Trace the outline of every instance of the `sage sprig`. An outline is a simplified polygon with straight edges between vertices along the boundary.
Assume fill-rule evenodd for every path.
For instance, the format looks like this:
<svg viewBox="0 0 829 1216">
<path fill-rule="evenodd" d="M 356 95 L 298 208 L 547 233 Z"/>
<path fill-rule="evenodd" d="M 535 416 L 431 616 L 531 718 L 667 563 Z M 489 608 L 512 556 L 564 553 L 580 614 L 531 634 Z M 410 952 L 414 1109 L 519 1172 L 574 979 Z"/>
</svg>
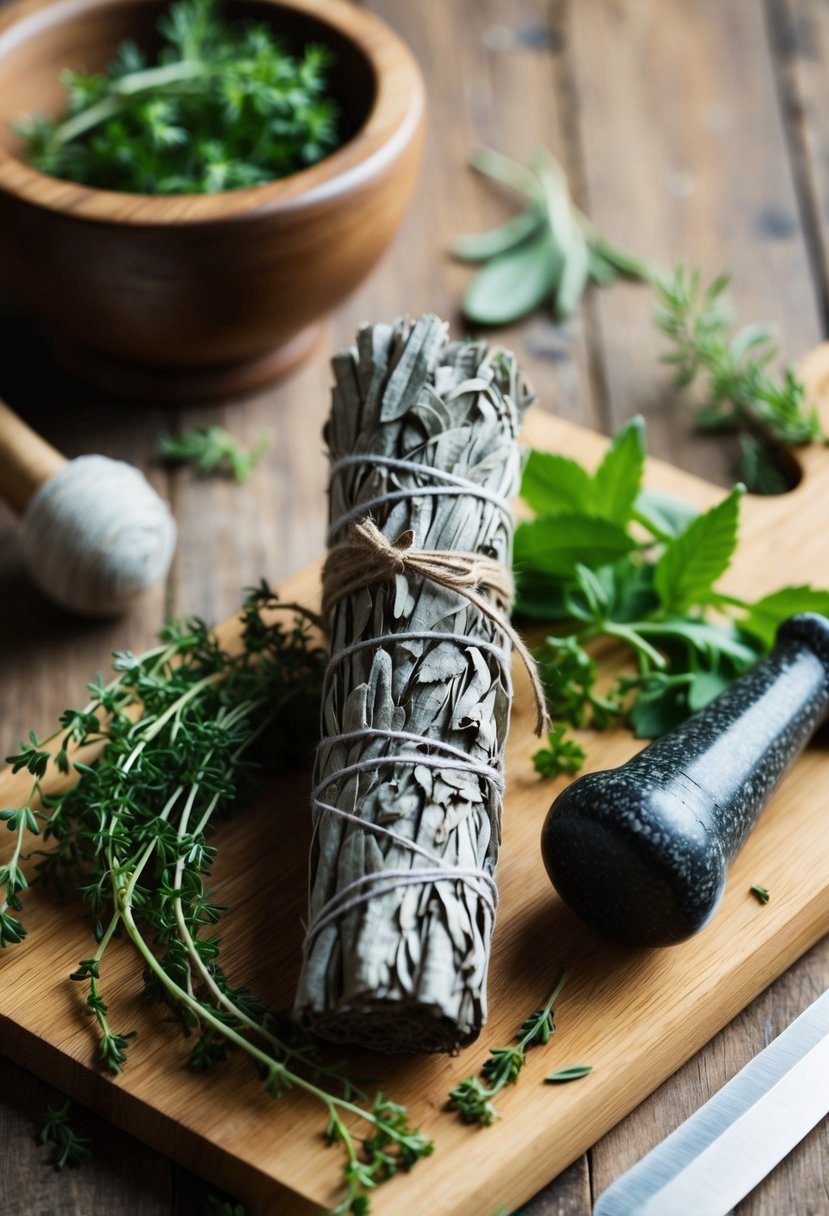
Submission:
<svg viewBox="0 0 829 1216">
<path fill-rule="evenodd" d="M 648 280 L 656 273 L 651 264 L 616 246 L 600 233 L 573 204 L 564 170 L 546 149 L 537 149 L 527 167 L 487 147 L 475 151 L 470 162 L 480 173 L 518 192 L 527 200 L 523 211 L 505 224 L 486 233 L 456 237 L 449 249 L 460 260 L 485 263 L 468 287 L 463 299 L 463 314 L 474 324 L 493 325 L 510 323 L 549 301 L 556 320 L 565 320 L 578 310 L 587 283 L 607 284 L 621 275 Z"/>
<path fill-rule="evenodd" d="M 573 203 L 564 170 L 548 151 L 539 148 L 525 166 L 489 148 L 480 148 L 471 157 L 471 165 L 487 177 L 519 193 L 526 201 L 524 209 L 504 224 L 486 233 L 456 237 L 449 249 L 457 259 L 484 263 L 464 292 L 463 314 L 474 324 L 497 325 L 514 322 L 544 304 L 551 304 L 554 318 L 561 322 L 576 313 L 588 284 L 609 285 L 620 275 L 649 283 L 657 294 L 653 322 L 673 346 L 662 361 L 675 367 L 675 387 L 684 390 L 694 384 L 702 387 L 703 401 L 695 416 L 698 429 L 732 434 L 737 444 L 736 474 L 750 491 L 762 494 L 780 493 L 789 487 L 779 462 L 779 449 L 825 439 L 821 423 L 804 385 L 791 367 L 776 376 L 772 368 L 778 352 L 769 326 L 754 324 L 733 332 L 734 316 L 726 295 L 729 276 L 723 273 L 704 287 L 699 271 L 678 265 L 672 273 L 610 242 Z"/>
</svg>

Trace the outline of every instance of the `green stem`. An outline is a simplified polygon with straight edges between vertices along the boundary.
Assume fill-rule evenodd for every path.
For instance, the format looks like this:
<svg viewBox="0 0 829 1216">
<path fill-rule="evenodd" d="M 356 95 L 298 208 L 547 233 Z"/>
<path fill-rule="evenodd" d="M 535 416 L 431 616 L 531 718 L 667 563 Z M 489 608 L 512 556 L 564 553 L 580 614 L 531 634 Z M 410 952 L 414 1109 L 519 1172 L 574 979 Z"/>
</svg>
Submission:
<svg viewBox="0 0 829 1216">
<path fill-rule="evenodd" d="M 207 66 L 199 61 L 183 60 L 178 62 L 125 75 L 116 82 L 110 95 L 70 118 L 56 128 L 51 137 L 53 147 L 61 147 L 121 113 L 128 107 L 129 100 L 137 94 L 170 87 L 171 85 L 192 83 L 208 74 Z"/>
<path fill-rule="evenodd" d="M 555 1004 L 571 973 L 571 967 L 565 967 L 563 970 L 559 980 L 543 1009 L 539 1022 L 545 1020 L 549 1015 Z M 535 1032 L 535 1025 L 524 1037 L 519 1040 L 518 1046 L 520 1050 L 524 1050 L 532 1038 Z"/>
<path fill-rule="evenodd" d="M 635 650 L 639 655 L 648 660 L 659 670 L 663 670 L 666 666 L 666 662 L 662 655 L 643 638 L 637 631 L 637 626 L 628 626 L 609 621 L 602 622 L 601 632 L 625 642 Z M 649 624 L 647 628 L 649 632 L 661 632 L 656 630 Z"/>
</svg>

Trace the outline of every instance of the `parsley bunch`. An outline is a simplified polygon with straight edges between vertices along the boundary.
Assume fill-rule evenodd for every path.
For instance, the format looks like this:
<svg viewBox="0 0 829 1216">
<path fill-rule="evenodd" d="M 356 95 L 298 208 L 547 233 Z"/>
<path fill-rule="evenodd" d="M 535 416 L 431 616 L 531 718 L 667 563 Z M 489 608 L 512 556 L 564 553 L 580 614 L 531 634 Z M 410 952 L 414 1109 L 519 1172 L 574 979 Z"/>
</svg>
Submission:
<svg viewBox="0 0 829 1216">
<path fill-rule="evenodd" d="M 158 22 L 163 46 L 154 65 L 134 43 L 123 42 L 106 73 L 90 74 L 81 69 L 63 72 L 62 81 L 68 93 L 68 112 L 55 122 L 38 116 L 18 124 L 33 165 L 43 173 L 103 189 L 160 195 L 213 193 L 258 185 L 291 174 L 319 161 L 338 146 L 337 107 L 327 93 L 327 72 L 334 59 L 325 46 L 310 44 L 297 57 L 287 53 L 269 26 L 223 22 L 217 17 L 215 0 L 178 0 Z"/>
<path fill-rule="evenodd" d="M 258 1068 L 268 1092 L 277 1098 L 293 1087 L 317 1098 L 327 1113 L 327 1138 L 345 1149 L 345 1195 L 336 1213 L 365 1213 L 367 1191 L 432 1151 L 430 1141 L 408 1125 L 407 1111 L 376 1094 L 372 1102 L 352 1083 L 343 1067 L 326 1064 L 314 1043 L 285 1018 L 266 1008 L 246 989 L 232 983 L 222 968 L 216 927 L 222 915 L 207 886 L 217 850 L 211 839 L 216 819 L 239 806 L 263 767 L 307 758 L 314 738 L 325 655 L 312 641 L 299 609 L 280 603 L 264 583 L 249 594 L 242 612 L 241 650 L 231 654 L 200 621 L 168 625 L 158 646 L 143 655 L 115 654 L 115 679 L 90 685 L 91 699 L 81 711 L 67 710 L 56 733 L 43 741 L 33 735 L 8 762 L 34 778 L 25 806 L 2 812 L 15 837 L 12 861 L 0 873 L 0 942 L 10 945 L 22 939 L 23 848 L 33 834 L 54 842 L 37 867 L 37 879 L 75 888 L 89 907 L 97 946 L 70 977 L 87 986 L 86 1010 L 98 1026 L 101 1064 L 115 1075 L 124 1067 L 133 1035 L 114 1026 L 103 986 L 107 950 L 115 934 L 126 935 L 137 952 L 147 994 L 174 1010 L 186 1034 L 195 1036 L 190 1065 L 199 1071 L 210 1067 L 233 1050 L 243 1050 Z M 56 767 L 72 779 L 63 792 L 47 797 L 41 788 L 54 748 Z M 82 762 L 75 749 L 95 745 L 98 759 Z M 297 612 L 293 625 L 282 625 L 278 609 Z M 369 1126 L 362 1143 L 353 1130 L 355 1118 Z"/>
<path fill-rule="evenodd" d="M 554 727 L 547 744 L 533 759 L 538 772 L 549 777 L 577 771 L 584 754 L 562 728 L 591 726 L 600 730 L 625 717 L 638 737 L 658 737 L 708 702 L 773 646 L 777 625 L 796 612 L 813 611 L 829 615 L 829 591 L 805 586 L 786 587 L 752 602 L 732 597 L 717 588 L 736 550 L 742 485 L 736 486 L 721 502 L 702 514 L 670 496 L 642 488 L 645 454 L 643 422 L 636 418 L 618 432 L 594 474 L 564 455 L 531 451 L 520 492 L 537 517 L 517 526 L 513 562 L 518 586 L 517 613 L 558 624 L 538 653 Z M 632 670 L 619 676 L 609 688 L 602 688 L 592 648 L 602 638 L 623 646 L 632 660 Z"/>
</svg>

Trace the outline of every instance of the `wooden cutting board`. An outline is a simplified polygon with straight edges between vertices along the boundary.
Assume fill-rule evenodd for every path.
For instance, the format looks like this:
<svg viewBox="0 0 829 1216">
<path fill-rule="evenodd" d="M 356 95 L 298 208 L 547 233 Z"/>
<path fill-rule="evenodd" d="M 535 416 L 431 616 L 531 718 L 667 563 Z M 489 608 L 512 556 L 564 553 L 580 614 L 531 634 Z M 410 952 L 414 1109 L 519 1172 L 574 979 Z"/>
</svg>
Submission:
<svg viewBox="0 0 829 1216">
<path fill-rule="evenodd" d="M 562 783 L 540 782 L 531 767 L 533 712 L 523 672 L 516 671 L 517 697 L 508 750 L 503 846 L 498 875 L 501 897 L 490 976 L 491 1017 L 478 1043 L 455 1057 L 354 1057 L 355 1072 L 378 1078 L 384 1094 L 410 1106 L 414 1121 L 435 1140 L 435 1155 L 377 1191 L 371 1206 L 377 1216 L 495 1216 L 524 1202 L 628 1113 L 829 929 L 829 838 L 826 802 L 829 762 L 825 740 L 812 746 L 790 773 L 730 873 L 727 895 L 713 922 L 690 942 L 665 950 L 637 951 L 602 941 L 565 909 L 549 885 L 539 855 L 539 834 L 547 808 Z M 123 941 L 107 954 L 101 980 L 115 1030 L 138 1029 L 127 1070 L 115 1081 L 96 1070 L 96 1038 L 83 1009 L 84 990 L 67 979 L 78 959 L 91 953 L 87 922 L 74 901 L 35 891 L 27 899 L 28 938 L 0 955 L 0 1050 L 112 1121 L 268 1214 L 295 1216 L 332 1207 L 338 1196 L 342 1156 L 322 1141 L 323 1113 L 313 1102 L 293 1093 L 278 1101 L 267 1097 L 247 1062 L 232 1058 L 206 1075 L 187 1072 L 188 1045 L 164 1010 L 141 1000 L 141 966 Z M 252 809 L 221 829 L 214 888 L 218 902 L 230 908 L 224 931 L 224 960 L 228 972 L 280 1008 L 291 1002 L 298 967 L 309 833 L 309 775 L 295 772 L 269 785 Z M 829 452 L 816 447 L 802 453 L 802 484 L 784 497 L 744 501 L 740 552 L 725 584 L 733 593 L 756 597 L 786 582 L 829 583 Z M 489 1046 L 508 1043 L 523 1018 L 542 1003 L 566 963 L 573 973 L 556 1007 L 557 1034 L 545 1048 L 534 1048 L 518 1084 L 498 1096 L 499 1121 L 489 1128 L 468 1128 L 444 1108 L 448 1089 L 481 1066 Z M 606 440 L 537 412 L 526 427 L 530 443 L 597 463 Z M 650 461 L 647 483 L 707 507 L 724 493 L 669 466 Z M 640 746 L 626 733 L 584 734 L 591 769 L 618 765 Z M 315 565 L 283 586 L 284 597 L 316 604 L 318 569 Z M 804 364 L 804 373 L 829 402 L 829 348 L 821 348 Z M 544 1086 L 546 1073 L 573 1063 L 592 1063 L 591 1075 L 567 1086 Z M 27 782 L 0 773 L 0 806 L 16 805 Z M 768 887 L 772 901 L 762 907 L 748 891 L 753 882 Z M 221 628 L 226 638 L 237 629 L 231 621 Z"/>
</svg>

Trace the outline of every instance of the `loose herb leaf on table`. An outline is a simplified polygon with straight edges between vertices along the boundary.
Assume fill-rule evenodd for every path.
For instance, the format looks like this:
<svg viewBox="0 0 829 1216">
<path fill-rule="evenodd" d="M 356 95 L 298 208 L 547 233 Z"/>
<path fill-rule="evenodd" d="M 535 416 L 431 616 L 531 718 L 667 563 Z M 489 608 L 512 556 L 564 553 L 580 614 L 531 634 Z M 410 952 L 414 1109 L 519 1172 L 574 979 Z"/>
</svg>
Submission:
<svg viewBox="0 0 829 1216">
<path fill-rule="evenodd" d="M 789 488 L 777 458 L 779 449 L 825 439 L 821 424 L 804 386 L 790 367 L 777 377 L 771 368 L 778 353 L 770 328 L 763 325 L 748 325 L 733 333 L 734 315 L 725 294 L 730 277 L 724 273 L 704 287 L 699 272 L 680 265 L 672 273 L 609 242 L 573 203 L 564 170 L 547 150 L 538 149 L 527 167 L 489 148 L 480 148 L 471 157 L 471 165 L 485 176 L 521 194 L 527 202 L 523 210 L 503 225 L 486 233 L 457 237 L 449 249 L 457 259 L 484 263 L 464 293 L 463 312 L 473 324 L 496 325 L 514 322 L 544 304 L 551 305 L 554 319 L 561 322 L 576 313 L 587 285 L 611 284 L 619 275 L 649 283 L 656 293 L 654 323 L 673 345 L 662 361 L 675 367 L 675 388 L 682 389 L 703 384 L 704 401 L 697 413 L 697 426 L 703 430 L 731 433 L 737 439 L 736 473 L 753 493 L 774 494 Z M 569 471 L 563 488 L 552 493 L 580 495 L 579 474 Z"/>
<path fill-rule="evenodd" d="M 264 583 L 249 593 L 242 612 L 241 649 L 231 653 L 196 619 L 168 625 L 156 647 L 142 655 L 116 653 L 114 679 L 93 681 L 87 706 L 64 713 L 59 730 L 46 739 L 31 738 L 9 762 L 33 777 L 26 804 L 3 813 L 14 836 L 12 859 L 0 872 L 0 936 L 11 946 L 26 933 L 20 918 L 27 883 L 21 865 L 32 834 L 52 843 L 35 868 L 36 880 L 74 890 L 88 904 L 96 946 L 70 977 L 87 988 L 86 1009 L 98 1028 L 100 1063 L 115 1075 L 126 1066 L 132 1034 L 117 1027 L 105 996 L 107 949 L 117 933 L 133 945 L 147 994 L 172 1009 L 194 1042 L 190 1065 L 197 1070 L 209 1068 L 235 1049 L 247 1053 L 275 1098 L 294 1088 L 317 1098 L 326 1113 L 326 1137 L 345 1151 L 345 1193 L 336 1213 L 367 1212 L 367 1192 L 433 1150 L 430 1141 L 409 1126 L 407 1110 L 376 1093 L 371 1100 L 353 1082 L 344 1066 L 327 1064 L 313 1040 L 229 979 L 222 968 L 217 928 L 222 914 L 207 888 L 217 851 L 211 837 L 217 818 L 239 808 L 264 767 L 306 759 L 317 734 L 317 718 L 325 656 L 307 631 L 306 612 L 279 601 Z M 47 796 L 42 786 L 53 746 L 58 768 L 72 778 L 67 789 Z M 97 759 L 81 760 L 74 749 L 97 743 Z M 369 1126 L 362 1140 L 354 1130 L 355 1119 Z"/>
<path fill-rule="evenodd" d="M 794 613 L 811 610 L 829 615 L 829 591 L 808 586 L 784 587 L 753 602 L 725 594 L 718 587 L 736 552 L 742 487 L 737 486 L 710 510 L 698 514 L 676 499 L 642 488 L 645 453 L 642 420 L 634 419 L 615 436 L 597 470 L 592 473 L 570 457 L 531 451 L 525 469 L 521 494 L 537 516 L 515 530 L 516 613 L 556 624 L 537 653 L 554 725 L 547 744 L 532 759 L 543 777 L 580 769 L 584 749 L 566 733 L 566 727 L 603 729 L 625 718 L 638 737 L 658 737 L 708 702 L 772 647 L 777 626 Z M 626 649 L 630 667 L 605 688 L 589 647 L 600 639 L 611 639 Z"/>
<path fill-rule="evenodd" d="M 179 435 L 163 434 L 159 436 L 158 447 L 159 457 L 164 464 L 189 466 L 202 476 L 214 474 L 230 476 L 238 483 L 245 483 L 270 446 L 270 436 L 263 434 L 250 449 L 246 449 L 238 439 L 220 425 L 191 428 Z"/>
<path fill-rule="evenodd" d="M 556 1030 L 554 1020 L 555 1004 L 570 974 L 570 969 L 565 967 L 557 984 L 544 1006 L 527 1017 L 516 1034 L 514 1044 L 490 1049 L 489 1057 L 482 1066 L 480 1077 L 470 1076 L 464 1079 L 449 1092 L 449 1109 L 458 1111 L 462 1122 L 489 1126 L 498 1116 L 491 1101 L 506 1085 L 515 1083 L 526 1062 L 526 1050 L 533 1045 L 546 1045 Z"/>
<path fill-rule="evenodd" d="M 619 275 L 647 279 L 655 272 L 649 263 L 616 247 L 602 235 L 573 204 L 564 170 L 546 149 L 536 150 L 527 167 L 489 148 L 480 148 L 472 155 L 471 165 L 484 175 L 521 194 L 527 200 L 524 210 L 505 224 L 486 233 L 457 237 L 449 249 L 460 260 L 485 263 L 465 293 L 462 311 L 472 323 L 487 325 L 505 324 L 527 314 L 543 303 L 550 303 L 556 320 L 563 320 L 576 313 L 587 283 L 607 284 Z"/>
<path fill-rule="evenodd" d="M 106 73 L 90 74 L 81 69 L 64 71 L 62 81 L 68 93 L 68 112 L 56 122 L 37 115 L 17 123 L 34 167 L 47 174 L 103 189 L 161 195 L 211 193 L 253 186 L 284 177 L 319 161 L 339 145 L 336 104 L 328 94 L 327 75 L 334 56 L 325 46 L 310 44 L 296 57 L 287 52 L 268 24 L 220 20 L 215 0 L 178 0 L 158 22 L 163 46 L 154 65 L 133 42 L 123 42 Z"/>
</svg>

